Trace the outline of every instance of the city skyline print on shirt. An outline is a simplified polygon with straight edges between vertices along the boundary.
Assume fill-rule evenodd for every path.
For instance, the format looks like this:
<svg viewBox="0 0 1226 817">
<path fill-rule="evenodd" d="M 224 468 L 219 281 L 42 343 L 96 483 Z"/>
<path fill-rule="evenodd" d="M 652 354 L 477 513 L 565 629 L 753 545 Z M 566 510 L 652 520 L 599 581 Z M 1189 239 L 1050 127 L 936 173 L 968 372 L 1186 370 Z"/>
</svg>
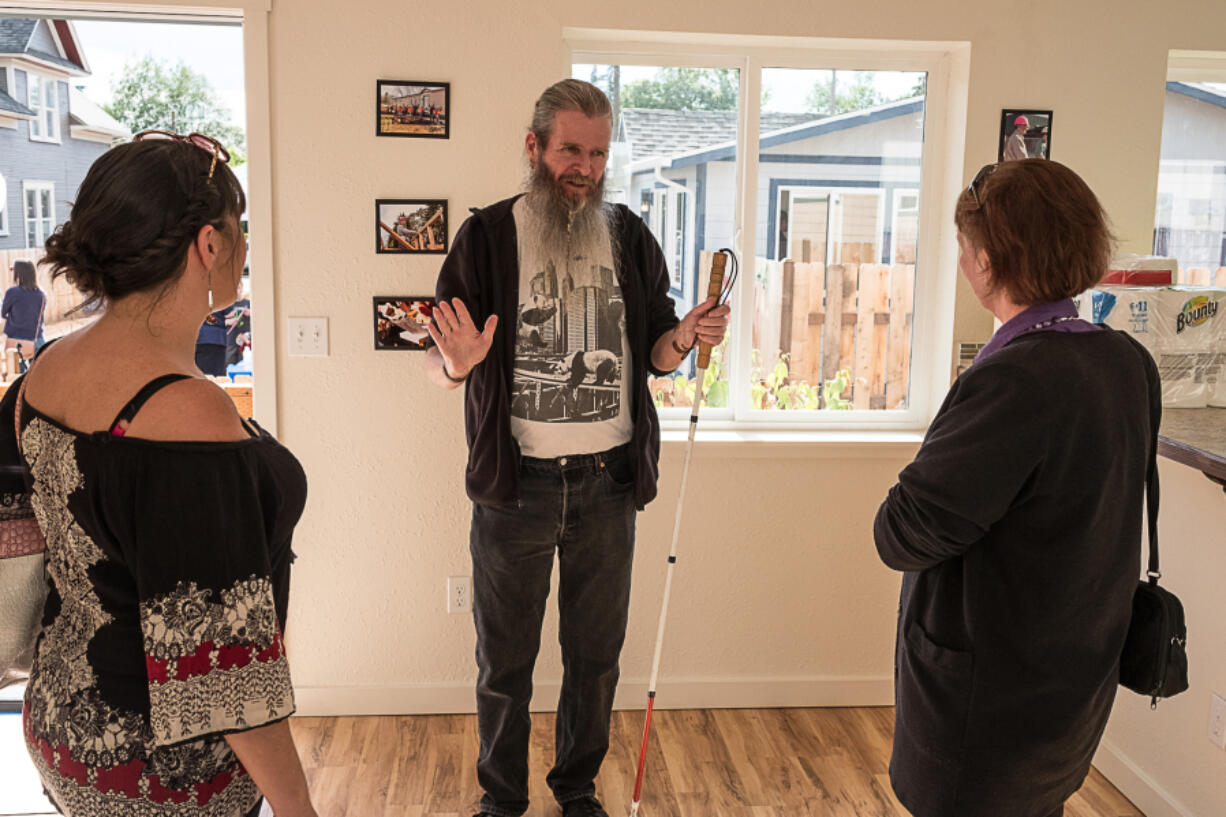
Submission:
<svg viewBox="0 0 1226 817">
<path fill-rule="evenodd" d="M 516 354 L 511 414 L 525 421 L 583 423 L 613 420 L 620 413 L 623 369 L 624 305 L 613 268 L 578 255 L 570 261 L 569 270 L 559 270 L 553 259 L 545 259 L 538 272 L 521 285 L 516 334 Z"/>
</svg>

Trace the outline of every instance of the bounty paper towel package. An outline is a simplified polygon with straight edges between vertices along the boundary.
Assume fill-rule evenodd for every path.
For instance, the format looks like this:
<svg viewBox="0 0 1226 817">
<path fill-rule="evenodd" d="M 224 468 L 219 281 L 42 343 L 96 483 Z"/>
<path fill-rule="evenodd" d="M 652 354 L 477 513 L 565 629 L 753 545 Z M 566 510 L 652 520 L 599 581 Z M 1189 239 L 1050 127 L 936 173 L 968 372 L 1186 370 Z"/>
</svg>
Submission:
<svg viewBox="0 0 1226 817">
<path fill-rule="evenodd" d="M 1226 300 L 1226 289 L 1186 286 L 1164 287 L 1133 287 L 1101 285 L 1076 298 L 1079 312 L 1083 318 L 1127 331 L 1151 352 L 1157 362 L 1162 381 L 1164 407 L 1192 408 L 1226 404 L 1226 314 L 1221 314 L 1221 306 Z"/>
</svg>

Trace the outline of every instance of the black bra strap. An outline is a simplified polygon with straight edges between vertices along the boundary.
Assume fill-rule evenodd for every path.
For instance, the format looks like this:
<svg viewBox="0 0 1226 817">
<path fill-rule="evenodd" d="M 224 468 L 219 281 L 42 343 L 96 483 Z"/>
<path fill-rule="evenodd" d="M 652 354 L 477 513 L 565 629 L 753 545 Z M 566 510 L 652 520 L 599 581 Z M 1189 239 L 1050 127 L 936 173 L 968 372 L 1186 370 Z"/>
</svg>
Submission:
<svg viewBox="0 0 1226 817">
<path fill-rule="evenodd" d="M 110 433 L 115 436 L 123 436 L 128 425 L 147 401 L 158 391 L 170 384 L 187 379 L 191 379 L 190 375 L 179 373 L 173 373 L 160 376 L 147 383 L 120 411 L 110 426 Z"/>
</svg>

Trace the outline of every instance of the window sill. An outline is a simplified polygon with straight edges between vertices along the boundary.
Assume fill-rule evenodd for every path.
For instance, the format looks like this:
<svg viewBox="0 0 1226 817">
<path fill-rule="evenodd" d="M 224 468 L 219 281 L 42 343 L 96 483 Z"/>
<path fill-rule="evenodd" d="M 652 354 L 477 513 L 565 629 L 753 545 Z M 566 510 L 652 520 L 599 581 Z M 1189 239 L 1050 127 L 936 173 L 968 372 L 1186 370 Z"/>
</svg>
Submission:
<svg viewBox="0 0 1226 817">
<path fill-rule="evenodd" d="M 695 449 L 709 456 L 724 458 L 820 459 L 895 459 L 908 460 L 914 457 L 925 435 L 921 431 L 825 430 L 704 430 L 699 428 L 695 437 Z M 666 456 L 683 451 L 687 440 L 687 430 L 667 429 L 662 431 L 662 453 Z"/>
</svg>

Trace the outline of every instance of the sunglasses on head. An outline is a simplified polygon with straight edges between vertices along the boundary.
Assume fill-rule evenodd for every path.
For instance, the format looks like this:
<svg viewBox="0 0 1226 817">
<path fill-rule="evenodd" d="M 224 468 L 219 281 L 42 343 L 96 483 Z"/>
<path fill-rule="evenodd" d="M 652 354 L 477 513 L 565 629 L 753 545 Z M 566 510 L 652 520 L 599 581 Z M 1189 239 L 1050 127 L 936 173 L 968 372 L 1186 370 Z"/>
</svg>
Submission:
<svg viewBox="0 0 1226 817">
<path fill-rule="evenodd" d="M 973 178 L 968 186 L 967 190 L 971 195 L 975 203 L 975 210 L 980 209 L 983 203 L 979 196 L 979 188 L 986 179 L 996 170 L 1000 163 L 992 163 L 982 167 Z"/>
<path fill-rule="evenodd" d="M 218 161 L 228 164 L 231 155 L 220 142 L 213 138 L 203 134 L 194 132 L 184 136 L 170 131 L 157 129 L 149 129 L 137 133 L 133 138 L 133 142 L 162 140 L 179 141 L 188 143 L 208 152 L 213 156 L 208 175 L 210 182 Z"/>
</svg>

